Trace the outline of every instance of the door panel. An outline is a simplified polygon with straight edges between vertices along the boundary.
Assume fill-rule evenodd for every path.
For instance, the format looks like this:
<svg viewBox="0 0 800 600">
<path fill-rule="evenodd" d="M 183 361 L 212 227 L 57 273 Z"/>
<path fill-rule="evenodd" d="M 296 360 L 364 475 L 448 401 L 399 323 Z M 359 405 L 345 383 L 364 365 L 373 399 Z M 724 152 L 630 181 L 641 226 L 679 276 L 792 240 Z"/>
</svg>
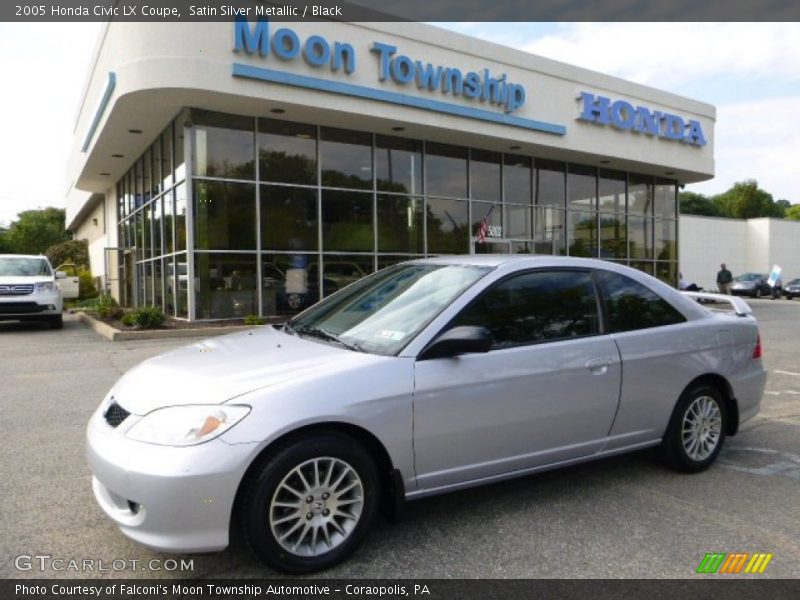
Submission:
<svg viewBox="0 0 800 600">
<path fill-rule="evenodd" d="M 621 366 L 616 343 L 608 336 L 596 336 L 474 354 L 417 362 L 415 372 L 414 419 L 415 460 L 420 489 L 442 486 L 592 454 L 602 448 L 613 422 L 620 394 Z"/>
</svg>

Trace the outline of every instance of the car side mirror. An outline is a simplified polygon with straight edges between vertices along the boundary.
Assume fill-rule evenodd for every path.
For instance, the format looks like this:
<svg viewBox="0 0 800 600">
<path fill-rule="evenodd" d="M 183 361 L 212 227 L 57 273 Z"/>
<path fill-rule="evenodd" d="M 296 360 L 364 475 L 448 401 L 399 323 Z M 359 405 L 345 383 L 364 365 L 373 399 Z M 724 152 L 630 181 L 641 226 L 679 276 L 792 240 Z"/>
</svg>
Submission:
<svg viewBox="0 0 800 600">
<path fill-rule="evenodd" d="M 57 271 L 55 274 L 55 278 L 58 279 L 63 279 L 67 278 L 67 274 L 63 271 Z"/>
<path fill-rule="evenodd" d="M 447 358 L 469 353 L 486 353 L 492 348 L 493 338 L 490 331 L 486 327 L 474 326 L 458 326 L 443 333 L 421 352 L 419 359 L 424 360 L 439 358 Z"/>
</svg>

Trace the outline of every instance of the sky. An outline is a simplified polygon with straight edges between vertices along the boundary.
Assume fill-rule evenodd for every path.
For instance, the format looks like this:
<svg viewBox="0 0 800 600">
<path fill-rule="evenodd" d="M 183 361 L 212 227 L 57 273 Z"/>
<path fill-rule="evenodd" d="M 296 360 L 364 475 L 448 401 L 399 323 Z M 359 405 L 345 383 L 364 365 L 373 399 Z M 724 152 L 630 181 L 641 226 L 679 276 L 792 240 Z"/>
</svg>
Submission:
<svg viewBox="0 0 800 600">
<path fill-rule="evenodd" d="M 718 108 L 715 129 L 716 178 L 704 183 L 688 185 L 685 189 L 711 195 L 724 191 L 737 181 L 753 178 L 776 199 L 800 203 L 800 128 L 795 124 L 800 92 L 800 23 L 516 23 L 441 23 L 442 27 L 575 65 L 617 76 L 712 104 Z M 66 166 L 72 141 L 74 121 L 100 25 L 96 23 L 0 23 L 0 136 L 0 224 L 9 224 L 21 210 L 47 206 L 64 206 L 67 191 Z"/>
</svg>

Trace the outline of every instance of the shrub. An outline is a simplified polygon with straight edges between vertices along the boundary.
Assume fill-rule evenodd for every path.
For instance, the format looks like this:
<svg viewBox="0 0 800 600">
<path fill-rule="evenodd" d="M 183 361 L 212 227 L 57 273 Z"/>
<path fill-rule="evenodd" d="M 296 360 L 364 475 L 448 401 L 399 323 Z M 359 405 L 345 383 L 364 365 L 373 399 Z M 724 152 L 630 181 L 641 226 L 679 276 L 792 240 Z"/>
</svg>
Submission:
<svg viewBox="0 0 800 600">
<path fill-rule="evenodd" d="M 123 308 L 119 306 L 118 302 L 108 293 L 102 293 L 97 300 L 97 311 L 99 316 L 104 319 L 116 319 L 121 317 L 124 312 Z"/>
<path fill-rule="evenodd" d="M 94 283 L 94 279 L 90 271 L 86 270 L 82 270 L 78 272 L 79 282 L 79 298 L 82 300 L 98 297 L 98 292 Z"/>
<path fill-rule="evenodd" d="M 124 314 L 121 318 L 121 323 L 127 327 L 132 327 L 137 325 L 137 316 L 134 312 L 130 312 Z"/>
<path fill-rule="evenodd" d="M 138 309 L 123 315 L 121 320 L 124 325 L 130 327 L 136 326 L 141 329 L 153 329 L 162 326 L 165 320 L 165 316 L 161 309 L 156 307 L 142 307 Z"/>
<path fill-rule="evenodd" d="M 252 314 L 245 316 L 244 321 L 244 325 L 263 325 L 266 323 L 266 319 L 257 315 Z"/>
</svg>

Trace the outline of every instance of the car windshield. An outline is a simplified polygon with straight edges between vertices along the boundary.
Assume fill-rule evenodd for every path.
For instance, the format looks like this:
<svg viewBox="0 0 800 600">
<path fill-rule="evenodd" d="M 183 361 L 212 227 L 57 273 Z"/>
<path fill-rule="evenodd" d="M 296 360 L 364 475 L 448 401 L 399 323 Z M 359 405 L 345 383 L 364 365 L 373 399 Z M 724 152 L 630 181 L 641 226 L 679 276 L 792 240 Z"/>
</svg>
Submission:
<svg viewBox="0 0 800 600">
<path fill-rule="evenodd" d="M 796 279 L 794 279 L 790 281 L 789 281 L 787 285 L 790 286 L 800 285 L 800 278 Z"/>
<path fill-rule="evenodd" d="M 748 282 L 751 281 L 756 281 L 763 278 L 765 276 L 755 273 L 746 273 L 736 277 L 735 280 L 738 281 Z"/>
<path fill-rule="evenodd" d="M 404 347 L 434 318 L 456 298 L 488 272 L 490 268 L 472 266 L 421 264 L 406 264 L 388 268 L 357 282 L 290 321 L 286 331 L 337 342 L 354 350 L 383 355 L 394 355 Z"/>
<path fill-rule="evenodd" d="M 51 270 L 47 260 L 40 258 L 14 257 L 0 257 L 0 276 L 51 276 Z"/>
</svg>

